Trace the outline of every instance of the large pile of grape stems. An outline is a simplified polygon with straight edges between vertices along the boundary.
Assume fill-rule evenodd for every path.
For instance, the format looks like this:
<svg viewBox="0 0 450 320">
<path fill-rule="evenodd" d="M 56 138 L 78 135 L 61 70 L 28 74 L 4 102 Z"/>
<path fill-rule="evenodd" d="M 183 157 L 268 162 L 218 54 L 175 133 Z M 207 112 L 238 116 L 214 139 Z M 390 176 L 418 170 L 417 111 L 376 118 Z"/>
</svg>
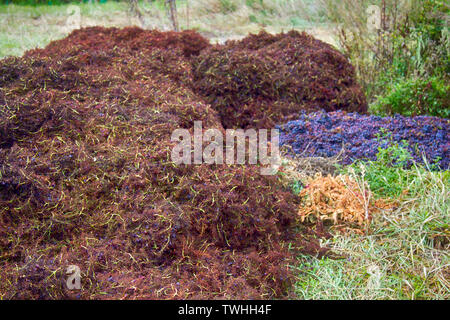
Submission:
<svg viewBox="0 0 450 320">
<path fill-rule="evenodd" d="M 406 118 L 402 117 L 384 118 L 368 116 L 365 96 L 356 81 L 354 67 L 336 49 L 306 34 L 292 31 L 286 34 L 271 35 L 265 32 L 221 45 L 213 45 L 194 31 L 174 32 L 145 31 L 134 27 L 124 29 L 93 27 L 74 31 L 66 38 L 51 43 L 45 48 L 28 51 L 21 57 L 9 57 L 0 61 L 0 296 L 6 299 L 141 299 L 212 299 L 247 298 L 262 299 L 295 297 L 292 288 L 295 274 L 289 266 L 295 265 L 298 253 L 327 254 L 326 248 L 321 248 L 318 239 L 324 232 L 301 225 L 297 213 L 300 200 L 280 180 L 279 175 L 262 176 L 259 165 L 175 165 L 170 156 L 175 143 L 170 140 L 174 129 L 184 128 L 193 133 L 194 121 L 202 121 L 203 129 L 256 128 L 281 128 L 281 143 L 290 145 L 293 152 L 308 156 L 334 156 L 345 146 L 345 164 L 360 158 L 373 158 L 377 148 L 376 135 L 382 126 L 391 132 L 394 140 L 407 140 L 418 159 L 423 152 L 431 161 L 440 156 L 442 169 L 449 165 L 449 120 L 428 117 Z M 80 267 L 82 290 L 70 290 L 66 285 L 67 267 L 71 265 Z"/>
</svg>

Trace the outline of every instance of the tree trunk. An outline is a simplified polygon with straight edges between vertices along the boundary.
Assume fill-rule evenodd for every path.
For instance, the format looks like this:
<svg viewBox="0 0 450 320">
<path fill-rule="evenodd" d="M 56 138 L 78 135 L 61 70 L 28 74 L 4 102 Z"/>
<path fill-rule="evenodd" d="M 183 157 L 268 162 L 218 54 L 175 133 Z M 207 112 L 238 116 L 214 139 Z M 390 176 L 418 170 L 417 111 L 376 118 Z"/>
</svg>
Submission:
<svg viewBox="0 0 450 320">
<path fill-rule="evenodd" d="M 173 27 L 174 30 L 178 32 L 179 30 L 177 18 L 177 13 L 176 4 L 175 0 L 166 0 L 166 7 L 168 4 L 169 16 L 169 17 L 172 23 Z"/>
</svg>

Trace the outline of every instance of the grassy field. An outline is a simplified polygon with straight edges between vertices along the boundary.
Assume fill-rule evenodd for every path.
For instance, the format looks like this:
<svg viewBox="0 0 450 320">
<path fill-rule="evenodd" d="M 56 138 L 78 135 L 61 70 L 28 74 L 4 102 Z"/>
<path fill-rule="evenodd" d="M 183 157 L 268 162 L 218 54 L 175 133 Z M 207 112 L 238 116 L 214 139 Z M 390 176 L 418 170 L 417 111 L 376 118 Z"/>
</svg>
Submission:
<svg viewBox="0 0 450 320">
<path fill-rule="evenodd" d="M 397 188 L 408 191 L 398 199 L 395 209 L 375 216 L 370 232 L 364 235 L 354 233 L 338 234 L 323 244 L 328 246 L 343 258 L 337 259 L 324 258 L 320 260 L 310 256 L 299 256 L 299 267 L 294 267 L 299 277 L 294 289 L 300 299 L 450 299 L 450 257 L 449 252 L 450 226 L 450 171 L 434 172 L 422 167 L 414 167 L 408 170 L 397 168 L 395 174 L 403 178 L 396 181 L 402 185 L 388 185 L 394 181 L 388 170 L 377 178 L 386 182 L 386 190 Z M 196 29 L 214 42 L 240 38 L 250 33 L 257 32 L 263 28 L 270 32 L 278 32 L 292 29 L 305 30 L 325 41 L 335 44 L 332 29 L 313 1 L 294 0 L 290 1 L 227 0 L 178 1 L 179 19 L 181 29 Z M 67 26 L 69 6 L 34 6 L 0 5 L 0 58 L 11 55 L 20 56 L 27 50 L 37 47 L 43 47 L 53 40 L 63 38 L 73 29 Z M 130 13 L 128 5 L 111 1 L 103 4 L 79 4 L 82 27 L 97 25 L 122 27 L 132 25 L 148 28 L 170 29 L 170 23 L 160 2 L 153 3 L 143 2 L 138 3 L 144 18 L 139 19 Z M 364 171 L 369 172 L 377 165 L 368 163 Z"/>
<path fill-rule="evenodd" d="M 37 47 L 43 47 L 53 40 L 59 39 L 64 37 L 70 32 L 72 28 L 67 26 L 68 13 L 69 5 L 47 6 L 48 5 L 36 6 L 6 5 L 0 5 L 0 57 L 4 57 L 10 55 L 20 55 L 27 50 Z M 127 15 L 127 5 L 123 3 L 111 2 L 104 4 L 79 4 L 81 19 L 81 26 L 101 25 L 108 26 L 125 26 L 134 24 L 131 16 Z"/>
<path fill-rule="evenodd" d="M 315 10 L 307 9 L 302 0 L 268 2 L 267 6 L 260 6 L 259 1 L 229 0 L 203 0 L 187 1 L 183 0 L 178 2 L 178 18 L 181 29 L 195 29 L 214 42 L 222 42 L 228 39 L 241 39 L 249 33 L 256 33 L 262 29 L 275 33 L 292 29 L 301 30 L 306 30 L 324 41 L 334 43 L 334 37 L 329 27 Z M 10 55 L 18 56 L 27 50 L 47 45 L 50 41 L 62 38 L 75 28 L 68 24 L 68 20 L 73 13 L 70 9 L 70 5 L 54 5 L 26 6 L 9 4 L 11 5 L 0 5 L 0 58 Z M 109 27 L 113 26 L 122 27 L 135 25 L 148 29 L 156 28 L 162 30 L 171 30 L 171 25 L 163 6 L 160 1 L 152 2 L 143 1 L 139 2 L 139 8 L 143 15 L 142 19 L 138 19 L 131 11 L 127 3 L 110 1 L 105 3 L 85 3 L 75 4 L 79 7 L 80 17 L 80 27 L 99 25 Z"/>
</svg>

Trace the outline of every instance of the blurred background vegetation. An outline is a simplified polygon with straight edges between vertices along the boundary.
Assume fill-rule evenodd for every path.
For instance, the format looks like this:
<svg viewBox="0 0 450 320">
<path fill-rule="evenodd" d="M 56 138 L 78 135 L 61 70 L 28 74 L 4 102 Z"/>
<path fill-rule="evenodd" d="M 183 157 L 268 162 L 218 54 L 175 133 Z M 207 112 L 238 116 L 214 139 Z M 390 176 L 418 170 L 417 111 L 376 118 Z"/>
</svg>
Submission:
<svg viewBox="0 0 450 320">
<path fill-rule="evenodd" d="M 409 115 L 427 114 L 444 117 L 450 117 L 449 96 L 449 82 L 450 62 L 449 58 L 450 42 L 448 26 L 449 20 L 449 6 L 447 1 L 429 0 L 357 0 L 345 0 L 341 1 L 323 0 L 329 20 L 339 25 L 337 34 L 340 47 L 356 67 L 360 81 L 364 88 L 371 105 L 371 112 L 383 115 L 398 113 Z M 375 32 L 368 27 L 369 5 L 377 5 L 380 10 L 380 27 Z"/>
<path fill-rule="evenodd" d="M 19 55 L 31 48 L 44 46 L 51 41 L 65 36 L 72 30 L 66 26 L 67 18 L 73 13 L 68 6 L 77 5 L 80 9 L 81 27 L 96 25 L 125 27 L 133 24 L 148 29 L 170 30 L 176 27 L 180 29 L 195 29 L 214 42 L 223 42 L 229 39 L 239 39 L 250 33 L 255 33 L 263 29 L 272 33 L 287 31 L 291 29 L 304 30 L 337 47 L 350 59 L 356 69 L 359 80 L 365 91 L 370 104 L 370 112 L 379 115 L 391 115 L 397 113 L 408 115 L 432 115 L 450 118 L 449 87 L 450 62 L 449 13 L 448 1 L 432 0 L 215 0 L 123 0 L 84 0 L 80 1 L 58 0 L 0 0 L 0 57 Z M 176 8 L 176 21 L 168 8 L 171 1 Z M 371 28 L 369 23 L 374 18 L 379 28 Z M 378 16 L 369 10 L 375 5 L 379 9 Z"/>
</svg>

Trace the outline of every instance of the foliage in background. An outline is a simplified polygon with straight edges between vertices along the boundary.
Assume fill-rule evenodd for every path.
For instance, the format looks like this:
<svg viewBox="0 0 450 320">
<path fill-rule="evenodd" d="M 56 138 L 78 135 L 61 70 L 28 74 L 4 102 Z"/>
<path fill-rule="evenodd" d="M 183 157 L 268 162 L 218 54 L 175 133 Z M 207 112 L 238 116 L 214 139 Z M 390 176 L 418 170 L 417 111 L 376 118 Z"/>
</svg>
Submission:
<svg viewBox="0 0 450 320">
<path fill-rule="evenodd" d="M 445 118 L 450 118 L 449 97 L 450 87 L 449 83 L 442 78 L 436 76 L 424 79 L 418 78 L 403 78 L 386 90 L 385 96 L 380 97 L 377 102 L 373 104 L 372 111 L 379 114 L 386 114 L 386 112 L 403 114 L 409 116 L 425 114 L 429 114 Z"/>
<path fill-rule="evenodd" d="M 326 16 L 325 12 L 317 2 L 312 0 L 292 0 L 288 1 L 282 0 L 196 0 L 192 2 L 192 10 L 193 14 L 210 15 L 226 15 L 230 16 L 241 17 L 245 20 L 247 24 L 258 24 L 264 27 L 281 24 L 291 28 L 308 25 L 314 23 L 326 22 Z"/>
<path fill-rule="evenodd" d="M 81 27 L 99 25 L 107 27 L 121 27 L 135 25 L 145 29 L 172 30 L 173 24 L 165 6 L 165 0 L 143 0 L 133 1 L 136 5 L 131 7 L 128 0 L 76 0 L 66 4 L 61 2 L 67 0 L 13 0 L 0 0 L 2 4 L 9 3 L 9 5 L 0 5 L 0 58 L 10 55 L 21 56 L 26 50 L 38 47 L 43 47 L 52 40 L 59 39 L 69 34 L 73 28 L 66 27 L 66 22 L 71 13 L 68 6 L 77 5 L 81 10 Z M 179 30 L 195 29 L 214 42 L 223 42 L 230 39 L 240 39 L 251 33 L 257 33 L 263 29 L 270 33 L 274 34 L 293 29 L 300 31 L 307 30 L 316 37 L 329 43 L 336 44 L 333 33 L 328 27 L 325 12 L 317 2 L 312 0 L 177 0 L 176 5 Z M 41 4 L 36 5 L 37 1 Z"/>
<path fill-rule="evenodd" d="M 413 0 L 409 1 L 397 0 L 345 0 L 341 1 L 327 0 L 321 0 L 330 19 L 339 25 L 338 32 L 339 42 L 342 49 L 356 67 L 360 80 L 366 92 L 369 102 L 374 103 L 373 112 L 384 114 L 402 113 L 407 115 L 416 114 L 425 114 L 448 117 L 448 111 L 442 111 L 450 108 L 450 102 L 442 93 L 448 90 L 448 83 L 450 70 L 449 49 L 450 40 L 448 28 L 449 8 L 447 2 L 436 0 Z M 379 9 L 379 30 L 374 30 L 367 25 L 375 14 L 370 11 L 370 5 L 377 5 Z M 402 100 L 408 100 L 408 104 L 403 103 Z"/>
<path fill-rule="evenodd" d="M 105 3 L 109 0 L 0 0 L 0 4 L 8 4 L 25 5 L 29 6 L 46 5 L 61 5 L 65 4 L 90 3 L 95 3 L 93 2 L 101 3 Z M 118 2 L 121 0 L 110 0 L 109 1 Z"/>
</svg>

